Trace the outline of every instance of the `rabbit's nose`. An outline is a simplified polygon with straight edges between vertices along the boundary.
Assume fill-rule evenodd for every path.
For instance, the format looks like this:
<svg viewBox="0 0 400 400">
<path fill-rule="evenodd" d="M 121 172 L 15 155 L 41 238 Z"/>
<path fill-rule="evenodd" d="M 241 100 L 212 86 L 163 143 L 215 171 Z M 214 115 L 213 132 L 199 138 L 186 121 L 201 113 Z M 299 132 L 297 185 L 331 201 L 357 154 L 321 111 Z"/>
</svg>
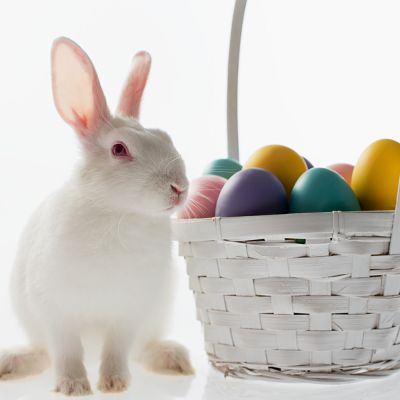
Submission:
<svg viewBox="0 0 400 400">
<path fill-rule="evenodd" d="M 173 193 L 174 193 L 178 196 L 184 192 L 184 189 L 180 186 L 174 183 L 175 184 L 171 184 L 170 187 Z"/>
</svg>

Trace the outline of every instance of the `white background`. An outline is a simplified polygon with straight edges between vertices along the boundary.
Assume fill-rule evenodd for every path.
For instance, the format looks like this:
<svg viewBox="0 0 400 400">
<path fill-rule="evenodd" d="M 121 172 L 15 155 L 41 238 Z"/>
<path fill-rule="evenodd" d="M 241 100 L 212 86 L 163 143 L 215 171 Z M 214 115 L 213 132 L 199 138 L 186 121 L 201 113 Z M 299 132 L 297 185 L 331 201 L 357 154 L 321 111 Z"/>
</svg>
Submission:
<svg viewBox="0 0 400 400">
<path fill-rule="evenodd" d="M 24 338 L 11 312 L 8 296 L 8 280 L 18 238 L 26 219 L 39 202 L 66 179 L 78 153 L 74 134 L 57 115 L 51 98 L 49 53 L 52 40 L 61 35 L 69 36 L 81 44 L 94 61 L 111 108 L 115 105 L 132 56 L 137 50 L 146 49 L 153 55 L 153 68 L 143 104 L 142 121 L 145 126 L 163 128 L 170 133 L 186 161 L 191 179 L 198 175 L 209 160 L 225 156 L 225 100 L 228 43 L 233 0 L 127 0 L 3 1 L 0 16 L 0 180 L 1 184 L 0 207 L 0 347 L 21 344 Z M 386 0 L 249 0 L 244 26 L 240 75 L 240 130 L 242 162 L 260 145 L 279 143 L 288 145 L 321 167 L 335 162 L 354 162 L 368 143 L 380 137 L 398 138 L 400 131 L 400 2 Z M 200 325 L 195 321 L 194 306 L 183 266 L 172 335 L 190 347 L 198 373 L 194 380 L 154 377 L 134 367 L 133 387 L 119 398 L 164 399 L 186 398 L 191 399 L 301 399 L 388 399 L 397 397 L 400 390 L 397 376 L 382 382 L 371 381 L 334 388 L 327 386 L 270 384 L 224 380 L 218 373 L 210 372 L 203 352 Z M 0 383 L 0 399 L 51 399 L 51 373 L 24 381 Z M 96 370 L 94 366 L 89 369 L 94 380 Z"/>
</svg>

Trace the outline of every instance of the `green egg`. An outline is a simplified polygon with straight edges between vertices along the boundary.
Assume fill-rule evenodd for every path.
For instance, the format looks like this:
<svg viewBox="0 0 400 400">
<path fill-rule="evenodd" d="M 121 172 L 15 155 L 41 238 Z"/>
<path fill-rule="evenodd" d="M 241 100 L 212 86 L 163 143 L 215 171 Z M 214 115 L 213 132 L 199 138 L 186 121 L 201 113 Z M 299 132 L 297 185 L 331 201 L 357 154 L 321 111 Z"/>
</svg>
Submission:
<svg viewBox="0 0 400 400">
<path fill-rule="evenodd" d="M 211 162 L 204 170 L 202 175 L 211 175 L 220 176 L 226 179 L 228 179 L 238 171 L 242 170 L 242 165 L 232 159 L 226 158 L 224 159 L 218 159 Z"/>
<path fill-rule="evenodd" d="M 358 200 L 351 188 L 343 178 L 337 173 L 326 168 L 312 168 L 303 173 L 296 182 L 292 190 L 290 200 L 290 213 L 297 213 L 320 212 L 343 211 L 360 211 L 360 205 Z"/>
</svg>

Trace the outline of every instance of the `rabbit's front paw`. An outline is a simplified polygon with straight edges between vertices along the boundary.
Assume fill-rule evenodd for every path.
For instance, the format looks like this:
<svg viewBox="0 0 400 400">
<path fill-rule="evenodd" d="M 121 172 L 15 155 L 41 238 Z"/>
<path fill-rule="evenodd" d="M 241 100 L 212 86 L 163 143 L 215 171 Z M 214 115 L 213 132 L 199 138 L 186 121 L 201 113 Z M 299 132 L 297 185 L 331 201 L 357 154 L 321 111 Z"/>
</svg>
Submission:
<svg viewBox="0 0 400 400">
<path fill-rule="evenodd" d="M 87 378 L 78 378 L 64 377 L 59 379 L 55 389 L 55 391 L 69 396 L 77 396 L 88 395 L 92 393 L 91 391 L 90 384 Z"/>
<path fill-rule="evenodd" d="M 101 391 L 107 393 L 112 393 L 121 392 L 127 390 L 130 381 L 129 377 L 125 377 L 121 375 L 102 375 L 98 383 L 97 388 Z"/>
<path fill-rule="evenodd" d="M 160 342 L 155 342 L 148 345 L 143 357 L 143 361 L 146 368 L 157 373 L 173 375 L 193 375 L 194 371 L 189 358 L 188 352 L 184 346 L 172 341 L 164 341 Z"/>
</svg>

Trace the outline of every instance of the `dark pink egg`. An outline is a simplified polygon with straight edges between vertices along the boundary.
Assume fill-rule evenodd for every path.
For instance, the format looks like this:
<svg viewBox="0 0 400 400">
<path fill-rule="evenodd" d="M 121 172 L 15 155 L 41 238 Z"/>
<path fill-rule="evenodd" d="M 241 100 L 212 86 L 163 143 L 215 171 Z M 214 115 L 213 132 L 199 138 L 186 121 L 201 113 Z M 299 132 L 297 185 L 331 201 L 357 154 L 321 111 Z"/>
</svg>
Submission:
<svg viewBox="0 0 400 400">
<path fill-rule="evenodd" d="M 188 198 L 185 204 L 185 208 L 179 212 L 178 211 L 177 217 L 182 219 L 201 218 L 210 218 L 215 216 L 216 203 L 222 188 L 226 184 L 226 179 L 220 176 L 206 175 L 193 180 L 190 184 Z"/>
<path fill-rule="evenodd" d="M 327 167 L 330 169 L 336 172 L 344 178 L 349 185 L 351 185 L 352 176 L 354 167 L 353 165 L 345 163 L 336 163 L 338 164 L 333 164 Z"/>
</svg>

